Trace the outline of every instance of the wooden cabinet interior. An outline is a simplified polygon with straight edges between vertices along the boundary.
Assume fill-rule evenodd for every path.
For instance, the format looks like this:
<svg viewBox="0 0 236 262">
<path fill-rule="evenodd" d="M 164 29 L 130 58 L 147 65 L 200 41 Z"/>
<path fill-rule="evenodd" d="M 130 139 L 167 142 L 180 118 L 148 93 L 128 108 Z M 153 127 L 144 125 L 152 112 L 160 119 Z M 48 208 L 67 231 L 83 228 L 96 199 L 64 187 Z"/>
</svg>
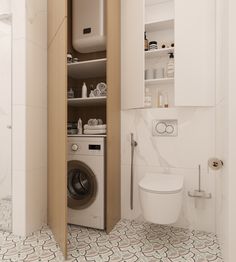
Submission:
<svg viewBox="0 0 236 262">
<path fill-rule="evenodd" d="M 77 57 L 80 61 L 84 61 L 107 58 L 106 65 L 106 73 L 100 77 L 92 78 L 85 78 L 81 75 L 73 78 L 68 76 L 68 91 L 72 86 L 76 98 L 81 98 L 81 93 L 83 82 L 86 83 L 88 90 L 88 96 L 92 88 L 95 88 L 98 83 L 103 82 L 107 83 L 108 93 L 106 103 L 101 105 L 87 106 L 68 106 L 68 122 L 77 122 L 80 117 L 84 125 L 91 118 L 101 118 L 107 125 L 106 148 L 106 169 L 105 202 L 106 209 L 105 214 L 106 231 L 110 232 L 119 220 L 121 215 L 120 198 L 120 0 L 110 1 L 106 1 L 107 41 L 107 50 L 102 52 L 87 53 L 87 54 L 78 53 L 72 46 L 72 1 L 68 0 L 68 36 L 67 41 L 68 51 L 73 57 Z"/>
<path fill-rule="evenodd" d="M 105 124 L 106 122 L 106 104 L 98 107 L 89 106 L 85 107 L 79 107 L 81 106 L 74 107 L 68 106 L 68 122 L 77 122 L 80 117 L 82 120 L 83 124 L 86 124 L 90 118 L 97 118 L 102 119 Z M 69 53 L 75 58 L 75 57 L 79 59 L 79 61 L 85 61 L 106 58 L 106 51 L 90 53 L 80 53 L 75 50 L 72 45 L 72 0 L 68 0 L 68 22 L 67 51 Z M 92 89 L 96 88 L 97 84 L 101 82 L 106 82 L 106 73 L 104 76 L 96 78 L 88 78 L 84 79 L 82 75 L 78 77 L 79 79 L 68 77 L 67 89 L 73 88 L 74 93 L 76 98 L 82 97 L 82 86 L 85 81 L 88 91 L 88 96 Z M 80 71 L 77 72 L 80 74 Z"/>
</svg>

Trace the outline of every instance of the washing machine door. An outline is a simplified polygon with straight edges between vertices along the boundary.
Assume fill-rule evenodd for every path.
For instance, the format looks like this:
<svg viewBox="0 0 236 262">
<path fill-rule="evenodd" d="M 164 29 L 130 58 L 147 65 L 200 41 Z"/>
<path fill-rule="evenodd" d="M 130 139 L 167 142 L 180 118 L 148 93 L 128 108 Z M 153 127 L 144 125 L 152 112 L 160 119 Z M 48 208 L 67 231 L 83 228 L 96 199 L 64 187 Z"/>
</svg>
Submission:
<svg viewBox="0 0 236 262">
<path fill-rule="evenodd" d="M 69 161 L 68 164 L 68 176 L 67 187 L 68 191 L 67 195 L 68 201 L 68 207 L 72 209 L 83 209 L 89 207 L 94 201 L 96 197 L 97 189 L 97 182 L 96 177 L 92 170 L 84 163 L 80 161 Z"/>
</svg>

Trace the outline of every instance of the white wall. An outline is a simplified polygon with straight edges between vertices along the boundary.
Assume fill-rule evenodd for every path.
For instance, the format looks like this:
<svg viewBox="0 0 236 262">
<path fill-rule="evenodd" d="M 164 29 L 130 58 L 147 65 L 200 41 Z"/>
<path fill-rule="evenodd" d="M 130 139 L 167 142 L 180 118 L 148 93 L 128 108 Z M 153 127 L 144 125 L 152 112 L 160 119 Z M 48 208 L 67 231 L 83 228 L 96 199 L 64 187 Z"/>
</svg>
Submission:
<svg viewBox="0 0 236 262">
<path fill-rule="evenodd" d="M 199 108 L 181 107 L 183 108 L 161 109 L 144 109 L 125 111 L 122 112 L 122 217 L 130 219 L 142 218 L 141 213 L 138 191 L 138 183 L 147 172 L 161 172 L 175 174 L 183 174 L 185 177 L 185 194 L 183 207 L 177 226 L 208 231 L 212 232 L 216 232 L 216 224 L 215 209 L 216 205 L 215 182 L 215 173 L 208 170 L 207 162 L 209 158 L 215 156 L 215 107 L 205 107 Z M 152 136 L 152 123 L 154 119 L 177 119 L 179 124 L 178 128 L 179 133 L 177 137 L 161 137 L 157 138 Z M 174 16 L 173 2 L 165 1 L 165 5 L 152 5 L 146 8 L 146 21 L 152 21 L 160 17 L 160 19 Z M 135 135 L 138 145 L 135 152 L 134 169 L 134 209 L 132 212 L 129 207 L 130 191 L 130 162 L 131 164 L 130 134 L 132 131 Z M 208 200 L 195 200 L 187 196 L 187 192 L 193 190 L 198 189 L 198 165 L 201 164 L 202 170 L 203 182 L 202 189 L 212 194 L 212 199 Z M 150 38 L 158 39 L 157 35 L 149 34 Z M 169 100 L 174 100 L 171 96 Z"/>
<path fill-rule="evenodd" d="M 47 139 L 46 135 L 47 111 L 47 54 L 46 50 L 47 42 L 47 0 L 42 0 L 31 1 L 29 0 L 13 0 L 13 105 L 13 233 L 20 235 L 26 235 L 33 231 L 38 229 L 46 220 L 46 215 L 47 203 L 46 205 L 47 189 L 46 178 L 47 172 L 46 168 L 47 164 L 47 151 L 46 147 Z"/>
<path fill-rule="evenodd" d="M 12 9 L 13 21 L 12 25 L 13 35 L 13 47 L 12 54 L 13 58 L 12 63 L 12 112 L 12 180 L 13 178 L 12 184 L 13 218 L 13 233 L 17 235 L 25 235 L 26 231 L 26 148 L 25 144 L 26 138 L 26 120 L 25 115 L 26 109 L 25 104 L 26 82 L 26 32 L 25 23 L 26 19 L 25 0 L 12 0 Z"/>
<path fill-rule="evenodd" d="M 145 109 L 125 111 L 122 112 L 122 217 L 130 219 L 140 218 L 141 213 L 138 192 L 138 183 L 143 176 L 148 172 L 161 172 L 175 174 L 183 174 L 185 177 L 185 193 L 184 206 L 179 220 L 176 225 L 178 226 L 215 232 L 215 178 L 212 172 L 208 172 L 207 162 L 210 157 L 214 156 L 215 146 L 215 112 L 214 108 L 180 108 L 178 109 Z M 152 121 L 155 119 L 177 119 L 179 123 L 179 132 L 178 137 L 161 137 L 157 138 L 152 136 Z M 134 167 L 135 176 L 134 183 L 134 209 L 132 212 L 129 207 L 130 181 L 130 133 L 133 132 L 138 143 L 135 156 Z M 197 189 L 198 187 L 198 165 L 201 164 L 203 173 L 203 189 L 212 193 L 213 197 L 211 200 L 200 200 L 195 208 L 195 201 L 187 196 L 187 191 Z"/>
<path fill-rule="evenodd" d="M 229 221 L 229 237 L 228 241 L 229 245 L 229 258 L 227 262 L 231 262 L 235 261 L 235 254 L 236 232 L 236 178 L 235 171 L 236 149 L 236 105 L 235 101 L 236 95 L 236 78 L 235 80 L 236 72 L 236 56 L 235 52 L 236 40 L 235 30 L 236 18 L 235 14 L 236 6 L 236 1 L 232 0 L 229 0 L 229 111 L 228 109 L 229 115 L 229 125 L 228 129 L 229 139 L 228 144 L 229 142 L 229 150 L 228 152 L 229 156 L 228 160 L 229 160 L 228 170 L 229 174 L 229 178 L 228 182 L 229 186 L 229 213 L 228 217 Z"/>
<path fill-rule="evenodd" d="M 11 34 L 11 22 L 5 21 L 0 21 L 0 77 L 1 81 L 0 88 L 0 146 L 1 144 L 0 151 L 0 199 L 5 198 L 11 196 L 11 130 L 7 126 L 11 126 L 11 41 L 12 43 Z M 2 7 L 1 2 L 0 3 L 0 7 Z"/>
<path fill-rule="evenodd" d="M 236 105 L 235 101 L 236 93 L 236 82 L 235 78 L 236 72 L 236 58 L 235 51 L 236 39 L 235 32 L 236 16 L 235 18 L 236 3 L 234 0 L 222 1 L 218 0 L 221 6 L 221 37 L 219 41 L 221 44 L 221 60 L 218 65 L 219 69 L 219 77 L 221 80 L 221 84 L 218 88 L 218 94 L 216 116 L 217 122 L 216 129 L 217 137 L 216 144 L 217 153 L 224 161 L 225 166 L 222 172 L 218 174 L 217 179 L 218 197 L 216 218 L 217 216 L 217 232 L 220 239 L 223 256 L 225 262 L 235 262 L 236 226 L 236 209 L 235 205 L 236 201 L 236 181 L 235 170 L 236 148 L 236 140 L 235 136 L 236 132 Z"/>
<path fill-rule="evenodd" d="M 47 0 L 26 0 L 26 14 L 27 18 L 26 25 L 26 36 L 27 40 L 26 45 L 27 54 L 26 67 L 26 85 L 27 89 L 26 98 L 26 158 L 27 180 L 26 190 L 27 194 L 27 232 L 31 232 L 37 230 L 42 224 L 46 222 L 47 196 Z"/>
<path fill-rule="evenodd" d="M 228 36 L 228 1 L 223 0 L 217 0 L 217 42 L 216 71 L 217 75 L 216 98 L 216 157 L 224 161 L 224 168 L 216 173 L 216 222 L 217 234 L 219 237 L 221 244 L 221 248 L 226 262 L 228 261 L 227 249 L 229 244 L 228 239 L 228 223 L 229 197 L 228 192 L 229 174 L 228 151 L 228 125 L 229 121 L 228 110 L 228 82 L 228 72 L 229 68 L 228 61 L 228 43 L 229 45 Z"/>
</svg>

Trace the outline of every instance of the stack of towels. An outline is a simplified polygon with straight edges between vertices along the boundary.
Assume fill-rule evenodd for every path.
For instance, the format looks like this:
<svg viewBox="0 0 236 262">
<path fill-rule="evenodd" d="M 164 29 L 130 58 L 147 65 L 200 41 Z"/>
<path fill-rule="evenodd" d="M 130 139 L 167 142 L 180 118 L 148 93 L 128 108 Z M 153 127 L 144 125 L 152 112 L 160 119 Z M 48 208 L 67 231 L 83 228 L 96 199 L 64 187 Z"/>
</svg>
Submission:
<svg viewBox="0 0 236 262">
<path fill-rule="evenodd" d="M 100 119 L 90 119 L 88 122 L 88 124 L 84 125 L 84 134 L 89 135 L 93 135 L 106 134 L 106 124 L 103 124 L 103 121 Z"/>
</svg>

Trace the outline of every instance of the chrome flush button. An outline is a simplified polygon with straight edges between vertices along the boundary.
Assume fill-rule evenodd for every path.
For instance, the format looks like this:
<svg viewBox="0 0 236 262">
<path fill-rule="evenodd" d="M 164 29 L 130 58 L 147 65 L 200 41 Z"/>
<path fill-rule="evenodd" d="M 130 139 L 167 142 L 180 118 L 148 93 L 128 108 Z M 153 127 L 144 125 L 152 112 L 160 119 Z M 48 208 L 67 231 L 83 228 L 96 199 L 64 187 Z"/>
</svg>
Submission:
<svg viewBox="0 0 236 262">
<path fill-rule="evenodd" d="M 157 133 L 162 134 L 164 134 L 166 132 L 166 128 L 167 128 L 166 124 L 162 122 L 158 122 L 160 123 L 157 123 L 155 128 L 157 132 Z"/>
<path fill-rule="evenodd" d="M 178 121 L 176 120 L 154 120 L 153 123 L 153 136 L 161 136 L 168 137 L 173 136 L 173 137 L 177 136 L 178 132 Z"/>
</svg>

